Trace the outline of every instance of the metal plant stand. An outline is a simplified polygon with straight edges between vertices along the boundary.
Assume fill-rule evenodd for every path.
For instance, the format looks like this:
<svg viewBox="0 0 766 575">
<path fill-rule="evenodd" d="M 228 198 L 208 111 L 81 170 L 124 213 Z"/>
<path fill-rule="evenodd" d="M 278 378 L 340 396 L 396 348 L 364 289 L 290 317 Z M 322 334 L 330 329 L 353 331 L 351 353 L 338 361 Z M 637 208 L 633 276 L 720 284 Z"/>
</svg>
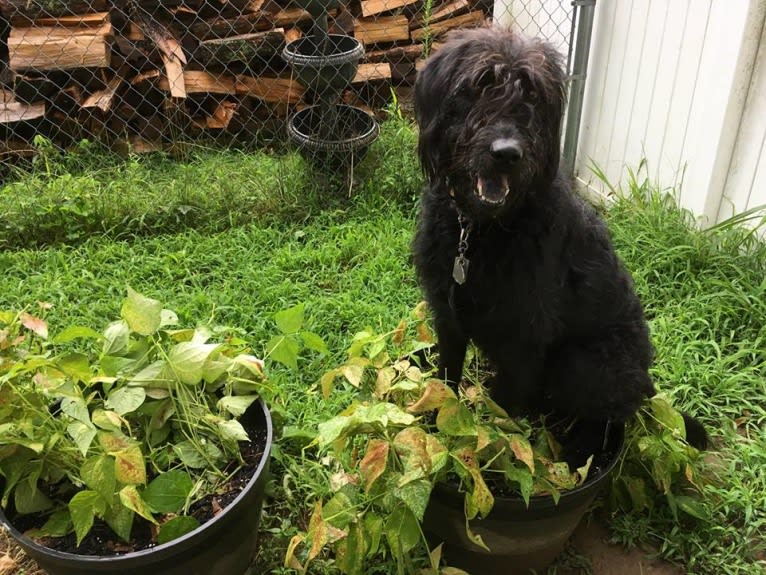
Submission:
<svg viewBox="0 0 766 575">
<path fill-rule="evenodd" d="M 312 26 L 309 34 L 288 44 L 283 50 L 283 57 L 291 67 L 300 83 L 306 88 L 313 104 L 293 114 L 288 121 L 288 136 L 298 147 L 304 157 L 315 164 L 331 170 L 351 166 L 362 158 L 379 133 L 379 127 L 375 119 L 359 108 L 338 103 L 341 92 L 349 86 L 357 71 L 360 60 L 364 54 L 364 48 L 358 40 L 348 35 L 328 33 L 328 10 L 339 7 L 341 0 L 292 0 L 295 4 L 308 11 L 312 17 Z"/>
</svg>

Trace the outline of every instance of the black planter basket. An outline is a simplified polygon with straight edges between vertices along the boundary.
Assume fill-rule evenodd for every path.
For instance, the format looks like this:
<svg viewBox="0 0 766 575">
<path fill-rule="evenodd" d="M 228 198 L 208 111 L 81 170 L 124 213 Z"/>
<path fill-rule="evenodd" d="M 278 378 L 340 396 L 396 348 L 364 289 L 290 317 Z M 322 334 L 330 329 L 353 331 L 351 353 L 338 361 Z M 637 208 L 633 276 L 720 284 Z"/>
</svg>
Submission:
<svg viewBox="0 0 766 575">
<path fill-rule="evenodd" d="M 456 487 L 446 484 L 437 484 L 431 497 L 424 521 L 424 529 L 433 546 L 444 542 L 444 557 L 449 565 L 463 569 L 475 575 L 503 575 L 528 574 L 530 569 L 540 570 L 551 564 L 562 551 L 568 539 L 600 490 L 606 483 L 618 462 L 624 446 L 624 427 L 612 427 L 607 446 L 603 451 L 608 457 L 600 470 L 579 487 L 562 493 L 557 504 L 551 496 L 532 496 L 528 508 L 521 497 L 496 497 L 494 506 L 487 518 L 470 521 L 471 530 L 480 536 L 489 548 L 489 552 L 473 543 L 466 535 L 464 496 Z"/>
<path fill-rule="evenodd" d="M 329 170 L 343 168 L 356 163 L 363 159 L 372 143 L 378 137 L 380 129 L 377 121 L 362 109 L 346 105 L 334 105 L 326 109 L 316 106 L 307 107 L 293 115 L 288 122 L 288 135 L 291 141 L 296 144 L 304 157 L 318 167 Z M 335 120 L 330 119 L 335 115 Z"/>
<path fill-rule="evenodd" d="M 271 416 L 265 404 L 261 401 L 253 404 L 244 417 L 243 424 L 267 430 L 264 451 L 252 477 L 241 493 L 219 514 L 193 531 L 174 540 L 149 549 L 111 556 L 92 556 L 67 553 L 48 548 L 23 535 L 9 521 L 0 509 L 0 525 L 7 530 L 19 546 L 45 570 L 51 575 L 99 575 L 103 574 L 142 575 L 242 575 L 250 565 L 257 549 L 257 534 L 268 471 L 273 435 Z"/>
</svg>

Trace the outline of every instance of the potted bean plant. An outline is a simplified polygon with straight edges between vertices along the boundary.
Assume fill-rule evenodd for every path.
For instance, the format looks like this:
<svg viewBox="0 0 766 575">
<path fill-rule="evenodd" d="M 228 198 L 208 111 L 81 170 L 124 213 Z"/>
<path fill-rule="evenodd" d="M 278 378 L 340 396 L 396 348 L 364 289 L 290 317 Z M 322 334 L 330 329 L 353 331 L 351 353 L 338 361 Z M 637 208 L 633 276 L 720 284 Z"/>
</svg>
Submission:
<svg viewBox="0 0 766 575">
<path fill-rule="evenodd" d="M 511 417 L 489 397 L 481 383 L 488 376 L 476 354 L 468 358 L 465 378 L 457 391 L 434 378 L 435 348 L 424 304 L 420 305 L 392 331 L 381 335 L 368 330 L 354 336 L 345 363 L 327 372 L 320 382 L 326 397 L 338 383 L 355 389 L 352 402 L 340 413 L 319 424 L 315 446 L 328 466 L 327 496 L 308 509 L 308 530 L 294 537 L 286 554 L 286 564 L 304 573 L 309 563 L 320 555 L 334 562 L 342 573 L 361 574 L 385 557 L 394 561 L 398 573 L 525 573 L 552 563 L 599 491 L 606 485 L 613 487 L 615 500 L 638 493 L 635 488 L 644 479 L 622 482 L 615 473 L 616 464 L 625 462 L 626 430 L 617 426 L 594 431 L 576 421 Z M 667 479 L 694 478 L 692 465 L 698 453 L 683 440 L 683 419 L 662 397 L 648 401 L 640 417 L 658 425 L 640 438 L 633 429 L 626 432 L 632 446 L 660 436 L 670 445 L 680 466 Z M 582 437 L 590 437 L 583 447 Z"/>
<path fill-rule="evenodd" d="M 52 335 L 40 313 L 0 311 L 0 522 L 22 548 L 50 575 L 98 574 L 233 575 L 245 572 L 256 550 L 257 533 L 272 444 L 272 423 L 266 403 L 269 387 L 262 360 L 255 357 L 238 331 L 205 327 L 179 328 L 177 315 L 152 299 L 129 289 L 119 317 L 101 332 L 75 325 Z M 277 313 L 277 326 L 298 330 L 302 307 Z M 282 333 L 269 344 L 274 356 L 285 356 L 285 344 L 297 334 Z"/>
</svg>

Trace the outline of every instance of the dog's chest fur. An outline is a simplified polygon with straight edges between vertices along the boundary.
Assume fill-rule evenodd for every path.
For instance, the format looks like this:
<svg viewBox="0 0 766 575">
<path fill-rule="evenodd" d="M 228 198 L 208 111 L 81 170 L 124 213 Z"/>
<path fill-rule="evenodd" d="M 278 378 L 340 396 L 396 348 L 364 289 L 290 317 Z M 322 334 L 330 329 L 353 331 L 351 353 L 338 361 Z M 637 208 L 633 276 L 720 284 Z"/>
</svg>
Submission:
<svg viewBox="0 0 766 575">
<path fill-rule="evenodd" d="M 541 342 L 554 340 L 558 333 L 561 301 L 559 287 L 564 282 L 559 265 L 561 258 L 561 241 L 547 229 L 515 224 L 508 225 L 496 221 L 471 224 L 466 255 L 469 261 L 466 280 L 463 285 L 457 284 L 452 274 L 455 258 L 458 254 L 460 227 L 454 205 L 442 202 L 435 202 L 424 207 L 429 213 L 425 214 L 418 235 L 418 251 L 429 256 L 420 260 L 421 276 L 429 301 L 445 301 L 467 335 L 483 347 L 491 346 L 493 340 L 501 334 L 503 339 L 511 337 L 522 342 L 528 341 Z"/>
</svg>

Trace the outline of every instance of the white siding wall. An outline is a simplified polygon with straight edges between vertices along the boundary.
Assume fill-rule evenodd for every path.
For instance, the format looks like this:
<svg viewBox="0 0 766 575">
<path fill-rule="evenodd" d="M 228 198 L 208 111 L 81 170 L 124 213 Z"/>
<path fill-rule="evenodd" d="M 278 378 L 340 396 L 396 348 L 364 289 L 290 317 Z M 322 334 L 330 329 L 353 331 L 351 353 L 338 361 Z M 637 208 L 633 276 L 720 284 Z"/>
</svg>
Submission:
<svg viewBox="0 0 766 575">
<path fill-rule="evenodd" d="M 766 12 L 766 0 L 598 0 L 579 144 L 577 172 L 580 179 L 598 189 L 599 185 L 588 168 L 594 162 L 614 184 L 624 180 L 627 167 L 636 168 L 645 157 L 651 179 L 663 186 L 679 186 L 681 203 L 710 223 L 726 215 L 723 204 L 734 204 L 739 211 L 766 199 L 766 150 L 764 140 L 766 129 L 766 41 L 760 44 Z M 730 166 L 739 166 L 731 177 Z M 755 59 L 760 45 L 761 56 Z"/>
</svg>

